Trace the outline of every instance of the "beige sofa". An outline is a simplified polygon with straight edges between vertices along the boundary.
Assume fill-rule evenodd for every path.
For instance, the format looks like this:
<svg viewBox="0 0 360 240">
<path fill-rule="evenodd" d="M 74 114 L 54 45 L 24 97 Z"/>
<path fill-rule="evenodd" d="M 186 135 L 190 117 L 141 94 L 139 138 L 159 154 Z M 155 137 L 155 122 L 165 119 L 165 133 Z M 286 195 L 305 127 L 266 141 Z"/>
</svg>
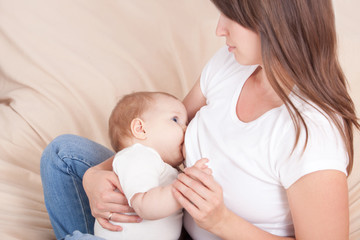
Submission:
<svg viewBox="0 0 360 240">
<path fill-rule="evenodd" d="M 209 0 L 156 0 L 152 1 L 142 0 L 121 1 L 117 0 L 0 0 L 0 216 L 0 239 L 54 239 L 54 235 L 45 209 L 39 172 L 39 163 L 42 150 L 55 137 L 61 134 L 70 133 L 87 137 L 110 147 L 107 135 L 107 120 L 111 110 L 118 98 L 123 94 L 141 90 L 166 91 L 182 99 L 199 75 L 203 66 L 216 50 L 224 44 L 224 40 L 214 36 L 218 13 Z M 360 107 L 360 75 L 357 58 L 360 54 L 360 28 L 356 27 L 360 20 L 358 12 L 360 4 L 357 0 L 335 1 L 340 47 L 341 62 L 350 81 L 351 93 L 359 111 Z M 350 239 L 360 239 L 360 151 L 359 134 L 357 131 L 355 143 L 356 154 L 354 171 L 349 180 L 349 185 L 351 220 Z"/>
</svg>

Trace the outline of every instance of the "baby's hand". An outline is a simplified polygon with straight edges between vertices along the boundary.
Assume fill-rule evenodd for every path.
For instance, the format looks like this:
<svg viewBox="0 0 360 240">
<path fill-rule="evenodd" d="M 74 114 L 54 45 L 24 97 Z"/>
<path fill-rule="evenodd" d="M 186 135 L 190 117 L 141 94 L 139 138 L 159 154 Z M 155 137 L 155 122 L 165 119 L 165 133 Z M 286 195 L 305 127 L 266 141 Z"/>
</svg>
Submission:
<svg viewBox="0 0 360 240">
<path fill-rule="evenodd" d="M 207 164 L 209 161 L 208 159 L 204 158 L 203 158 L 199 160 L 194 164 L 194 168 L 195 167 L 199 169 L 209 175 L 213 174 L 212 173 L 212 171 L 207 165 Z"/>
</svg>

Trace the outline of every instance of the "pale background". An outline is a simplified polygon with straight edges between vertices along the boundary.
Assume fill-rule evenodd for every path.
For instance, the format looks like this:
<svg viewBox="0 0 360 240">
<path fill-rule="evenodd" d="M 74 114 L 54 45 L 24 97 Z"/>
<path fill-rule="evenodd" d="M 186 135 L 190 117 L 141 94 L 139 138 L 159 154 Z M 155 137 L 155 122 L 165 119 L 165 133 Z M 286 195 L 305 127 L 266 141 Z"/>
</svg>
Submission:
<svg viewBox="0 0 360 240">
<path fill-rule="evenodd" d="M 338 38 L 339 40 L 339 53 L 342 66 L 350 83 L 350 92 L 353 100 L 356 106 L 358 118 L 360 114 L 360 69 L 359 65 L 360 63 L 359 59 L 360 53 L 360 27 L 356 25 L 360 22 L 360 16 L 359 12 L 360 6 L 360 1 L 356 0 L 333 0 L 336 14 Z M 355 141 L 354 148 L 355 146 L 354 170 L 348 180 L 349 186 L 350 212 L 350 216 L 352 224 L 350 227 L 351 239 L 357 240 L 360 239 L 360 161 L 360 136 L 359 131 L 355 131 Z"/>
<path fill-rule="evenodd" d="M 139 90 L 166 91 L 182 98 L 191 87 L 199 75 L 205 63 L 224 42 L 214 36 L 218 13 L 209 0 L 130 0 L 0 0 L 0 239 L 55 239 L 43 201 L 39 167 L 41 152 L 52 139 L 60 134 L 71 133 L 87 137 L 110 147 L 107 135 L 107 120 L 111 110 L 118 98 L 123 94 Z M 334 0 L 336 12 L 340 49 L 340 60 L 350 83 L 351 94 L 359 113 L 360 109 L 360 69 L 359 65 L 360 21 L 360 2 L 356 0 Z M 360 240 L 360 141 L 359 132 L 355 132 L 355 164 L 353 172 L 349 179 L 350 210 L 351 214 L 350 239 Z"/>
</svg>

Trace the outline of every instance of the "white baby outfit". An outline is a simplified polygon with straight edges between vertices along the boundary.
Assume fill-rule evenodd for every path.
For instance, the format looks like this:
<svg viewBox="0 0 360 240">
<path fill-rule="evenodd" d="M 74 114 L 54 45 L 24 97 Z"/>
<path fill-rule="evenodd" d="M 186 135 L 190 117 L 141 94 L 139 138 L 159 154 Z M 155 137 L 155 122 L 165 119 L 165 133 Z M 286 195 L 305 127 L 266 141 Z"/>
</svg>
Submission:
<svg viewBox="0 0 360 240">
<path fill-rule="evenodd" d="M 123 191 L 131 206 L 130 199 L 137 193 L 146 192 L 152 188 L 160 186 L 165 186 L 171 184 L 177 177 L 178 173 L 176 169 L 163 161 L 158 153 L 153 149 L 140 144 L 135 144 L 130 147 L 124 149 L 116 154 L 113 163 L 113 170 L 118 175 Z M 95 223 L 95 235 L 110 240 L 118 240 L 122 239 L 131 240 L 157 240 L 161 239 L 168 240 L 174 240 L 179 238 L 182 226 L 182 209 L 174 214 L 165 218 L 157 220 L 144 220 L 140 223 L 119 223 L 111 222 L 117 224 L 123 227 L 123 231 L 119 232 L 113 232 L 102 228 L 98 222 Z"/>
</svg>

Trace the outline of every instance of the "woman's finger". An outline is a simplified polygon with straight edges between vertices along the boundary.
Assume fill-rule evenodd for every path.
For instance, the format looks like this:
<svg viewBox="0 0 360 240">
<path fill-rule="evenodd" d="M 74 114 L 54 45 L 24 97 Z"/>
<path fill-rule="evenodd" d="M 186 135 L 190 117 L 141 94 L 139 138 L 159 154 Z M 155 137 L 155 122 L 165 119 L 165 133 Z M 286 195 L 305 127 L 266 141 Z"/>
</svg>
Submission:
<svg viewBox="0 0 360 240">
<path fill-rule="evenodd" d="M 193 166 L 199 169 L 207 174 L 211 175 L 212 174 L 212 170 L 208 167 L 207 162 L 208 164 L 209 160 L 205 158 L 203 158 L 195 162 L 195 164 Z"/>
<path fill-rule="evenodd" d="M 199 208 L 200 205 L 201 207 L 203 203 L 204 205 L 204 199 L 197 193 L 190 188 L 185 184 L 179 180 L 178 180 L 173 183 L 173 187 L 177 190 L 192 203 L 195 207 Z"/>
<path fill-rule="evenodd" d="M 115 225 L 109 222 L 107 219 L 103 218 L 97 218 L 97 220 L 101 226 L 105 229 L 112 231 L 121 231 L 124 229 L 121 226 L 117 225 Z"/>
<path fill-rule="evenodd" d="M 140 223 L 142 220 L 139 216 L 135 215 L 129 215 L 125 214 L 113 213 L 111 215 L 111 220 L 110 222 L 108 218 L 110 214 L 110 213 L 104 218 L 97 218 L 97 219 L 99 223 L 102 227 L 111 231 L 122 231 L 123 228 L 119 225 L 116 225 L 111 222 L 126 223 Z"/>
<path fill-rule="evenodd" d="M 213 191 L 217 191 L 219 187 L 219 186 L 214 179 L 213 176 L 208 174 L 203 171 L 200 170 L 195 167 L 189 167 L 191 168 L 186 168 L 184 169 L 184 173 L 194 179 L 196 179 L 201 182 L 204 186 Z"/>
<path fill-rule="evenodd" d="M 200 200 L 197 196 L 201 197 L 203 199 L 208 199 L 210 193 L 208 188 L 206 187 L 201 183 L 187 175 L 182 173 L 178 175 L 178 180 L 180 181 L 176 183 L 180 192 L 191 201 L 196 205 L 201 204 Z M 181 186 L 179 182 L 183 183 Z"/>
<path fill-rule="evenodd" d="M 111 191 L 107 192 L 104 192 L 101 197 L 102 202 L 111 203 L 123 205 L 128 205 L 128 202 L 126 198 L 123 194 L 123 193 L 116 191 Z"/>
<path fill-rule="evenodd" d="M 127 213 L 133 213 L 134 211 L 132 208 L 127 205 L 111 204 L 105 204 L 98 212 L 94 212 L 93 215 L 97 218 L 107 218 L 109 214 L 109 212 L 122 214 Z"/>
<path fill-rule="evenodd" d="M 125 214 L 113 213 L 111 216 L 111 221 L 116 222 L 122 223 L 120 222 L 127 223 L 138 223 L 142 221 L 142 219 L 137 215 L 131 215 Z"/>
<path fill-rule="evenodd" d="M 108 213 L 111 212 L 123 213 L 134 212 L 134 210 L 130 207 L 129 206 L 125 197 L 122 193 L 118 192 L 110 191 L 107 192 L 104 192 L 99 195 L 101 195 L 98 201 L 93 204 L 95 205 L 91 208 L 93 216 L 97 218 L 106 218 Z"/>
<path fill-rule="evenodd" d="M 122 186 L 121 188 L 120 182 L 118 176 L 114 173 L 116 172 L 111 172 L 113 173 L 108 175 L 108 179 L 114 187 L 116 190 L 117 191 L 123 193 Z"/>
<path fill-rule="evenodd" d="M 204 158 L 201 159 L 195 162 L 194 166 L 200 169 L 203 169 L 207 167 L 207 165 L 206 165 L 209 161 L 208 159 Z"/>
<path fill-rule="evenodd" d="M 194 167 L 195 168 L 189 168 L 181 177 L 179 174 L 178 180 L 174 182 L 173 187 L 174 185 L 173 195 L 192 217 L 199 226 L 205 229 L 209 229 L 225 217 L 226 209 L 223 200 L 223 196 L 222 189 L 213 178 L 213 177 Z"/>
<path fill-rule="evenodd" d="M 173 194 L 176 199 L 183 208 L 192 216 L 196 216 L 200 212 L 198 208 L 190 201 L 185 197 L 182 194 L 176 187 L 172 188 Z"/>
</svg>

